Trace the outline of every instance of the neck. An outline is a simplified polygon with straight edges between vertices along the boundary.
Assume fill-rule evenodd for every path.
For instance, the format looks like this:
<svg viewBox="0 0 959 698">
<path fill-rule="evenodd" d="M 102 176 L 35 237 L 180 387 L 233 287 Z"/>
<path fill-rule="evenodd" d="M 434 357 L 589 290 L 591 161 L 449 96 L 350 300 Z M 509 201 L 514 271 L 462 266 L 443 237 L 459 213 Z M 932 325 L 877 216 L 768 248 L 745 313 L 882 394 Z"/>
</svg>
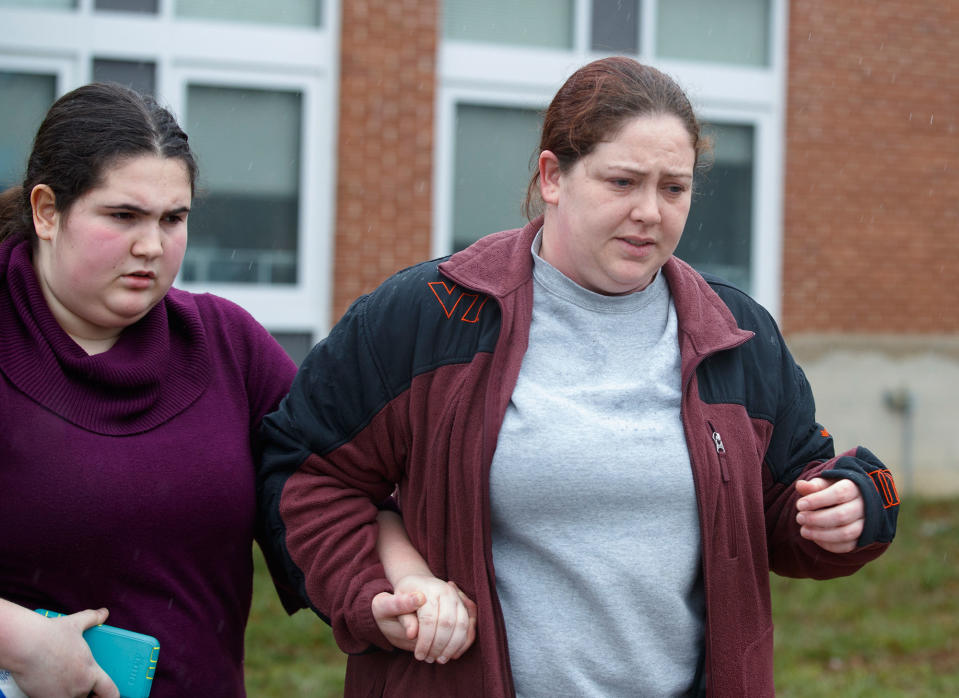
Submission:
<svg viewBox="0 0 959 698">
<path fill-rule="evenodd" d="M 93 355 L 106 352 L 117 342 L 121 329 L 99 328 L 84 321 L 71 311 L 62 303 L 47 281 L 47 271 L 44 267 L 44 256 L 39 255 L 35 257 L 34 268 L 45 301 L 53 316 L 64 331 L 89 355 Z"/>
<path fill-rule="evenodd" d="M 75 335 L 68 332 L 68 335 L 90 356 L 106 352 L 115 344 L 119 337 L 119 335 L 103 338 L 86 338 Z"/>
</svg>

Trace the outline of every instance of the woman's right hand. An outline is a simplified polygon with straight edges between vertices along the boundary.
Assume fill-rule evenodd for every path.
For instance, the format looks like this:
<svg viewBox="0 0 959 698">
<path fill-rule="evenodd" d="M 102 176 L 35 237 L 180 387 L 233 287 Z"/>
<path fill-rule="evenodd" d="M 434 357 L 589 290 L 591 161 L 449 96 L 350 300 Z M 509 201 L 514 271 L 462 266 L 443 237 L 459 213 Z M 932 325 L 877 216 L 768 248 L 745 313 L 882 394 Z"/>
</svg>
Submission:
<svg viewBox="0 0 959 698">
<path fill-rule="evenodd" d="M 105 622 L 109 613 L 106 609 L 88 610 L 65 616 L 49 618 L 6 601 L 0 601 L 0 616 L 2 631 L 0 659 L 24 693 L 32 698 L 86 698 L 91 695 L 100 698 L 119 698 L 119 691 L 111 679 L 95 661 L 82 634 L 85 630 Z"/>
</svg>

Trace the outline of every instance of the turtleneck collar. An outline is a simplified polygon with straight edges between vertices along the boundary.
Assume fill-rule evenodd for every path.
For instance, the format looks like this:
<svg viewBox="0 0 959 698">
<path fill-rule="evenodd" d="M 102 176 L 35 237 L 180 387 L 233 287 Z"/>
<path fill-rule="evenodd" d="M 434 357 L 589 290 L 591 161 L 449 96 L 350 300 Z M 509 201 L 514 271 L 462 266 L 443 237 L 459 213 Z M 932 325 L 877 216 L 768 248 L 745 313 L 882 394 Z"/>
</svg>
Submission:
<svg viewBox="0 0 959 698">
<path fill-rule="evenodd" d="M 8 240 L 0 245 L 0 370 L 14 386 L 39 404 L 81 428 L 107 435 L 126 435 L 146 431 L 166 421 L 188 407 L 206 390 L 210 377 L 210 361 L 205 331 L 192 296 L 172 289 L 144 318 L 124 330 L 112 348 L 102 354 L 88 355 L 59 325 L 46 304 L 32 264 L 30 243 Z"/>
</svg>

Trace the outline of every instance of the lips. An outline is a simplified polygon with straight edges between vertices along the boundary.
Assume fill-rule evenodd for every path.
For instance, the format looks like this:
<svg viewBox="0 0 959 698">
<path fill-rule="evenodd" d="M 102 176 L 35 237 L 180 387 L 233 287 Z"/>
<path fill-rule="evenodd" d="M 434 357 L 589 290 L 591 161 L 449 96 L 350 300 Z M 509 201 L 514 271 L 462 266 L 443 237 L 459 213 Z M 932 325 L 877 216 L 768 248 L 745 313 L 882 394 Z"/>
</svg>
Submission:
<svg viewBox="0 0 959 698">
<path fill-rule="evenodd" d="M 655 248 L 655 241 L 647 239 L 633 238 L 618 238 L 624 245 L 623 249 L 628 254 L 632 256 L 646 258 Z"/>
<path fill-rule="evenodd" d="M 130 290 L 139 291 L 148 290 L 154 288 L 156 283 L 156 272 L 145 270 L 138 270 L 124 274 L 121 278 L 123 286 Z"/>
</svg>

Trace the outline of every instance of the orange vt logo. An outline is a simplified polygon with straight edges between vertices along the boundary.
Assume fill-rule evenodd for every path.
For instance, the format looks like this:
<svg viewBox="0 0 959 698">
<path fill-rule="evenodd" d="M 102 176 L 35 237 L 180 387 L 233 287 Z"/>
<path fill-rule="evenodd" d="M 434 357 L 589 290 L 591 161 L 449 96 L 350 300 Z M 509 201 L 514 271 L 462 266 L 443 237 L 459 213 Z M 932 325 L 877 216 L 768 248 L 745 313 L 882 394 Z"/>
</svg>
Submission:
<svg viewBox="0 0 959 698">
<path fill-rule="evenodd" d="M 478 323 L 480 312 L 488 299 L 488 295 L 481 298 L 479 294 L 467 292 L 456 285 L 441 281 L 427 283 L 432 292 L 439 302 L 447 318 L 452 319 L 455 313 L 461 322 Z"/>
<path fill-rule="evenodd" d="M 888 469 L 878 469 L 868 473 L 873 482 L 884 501 L 884 508 L 888 508 L 899 505 L 900 501 L 893 477 Z"/>
</svg>

